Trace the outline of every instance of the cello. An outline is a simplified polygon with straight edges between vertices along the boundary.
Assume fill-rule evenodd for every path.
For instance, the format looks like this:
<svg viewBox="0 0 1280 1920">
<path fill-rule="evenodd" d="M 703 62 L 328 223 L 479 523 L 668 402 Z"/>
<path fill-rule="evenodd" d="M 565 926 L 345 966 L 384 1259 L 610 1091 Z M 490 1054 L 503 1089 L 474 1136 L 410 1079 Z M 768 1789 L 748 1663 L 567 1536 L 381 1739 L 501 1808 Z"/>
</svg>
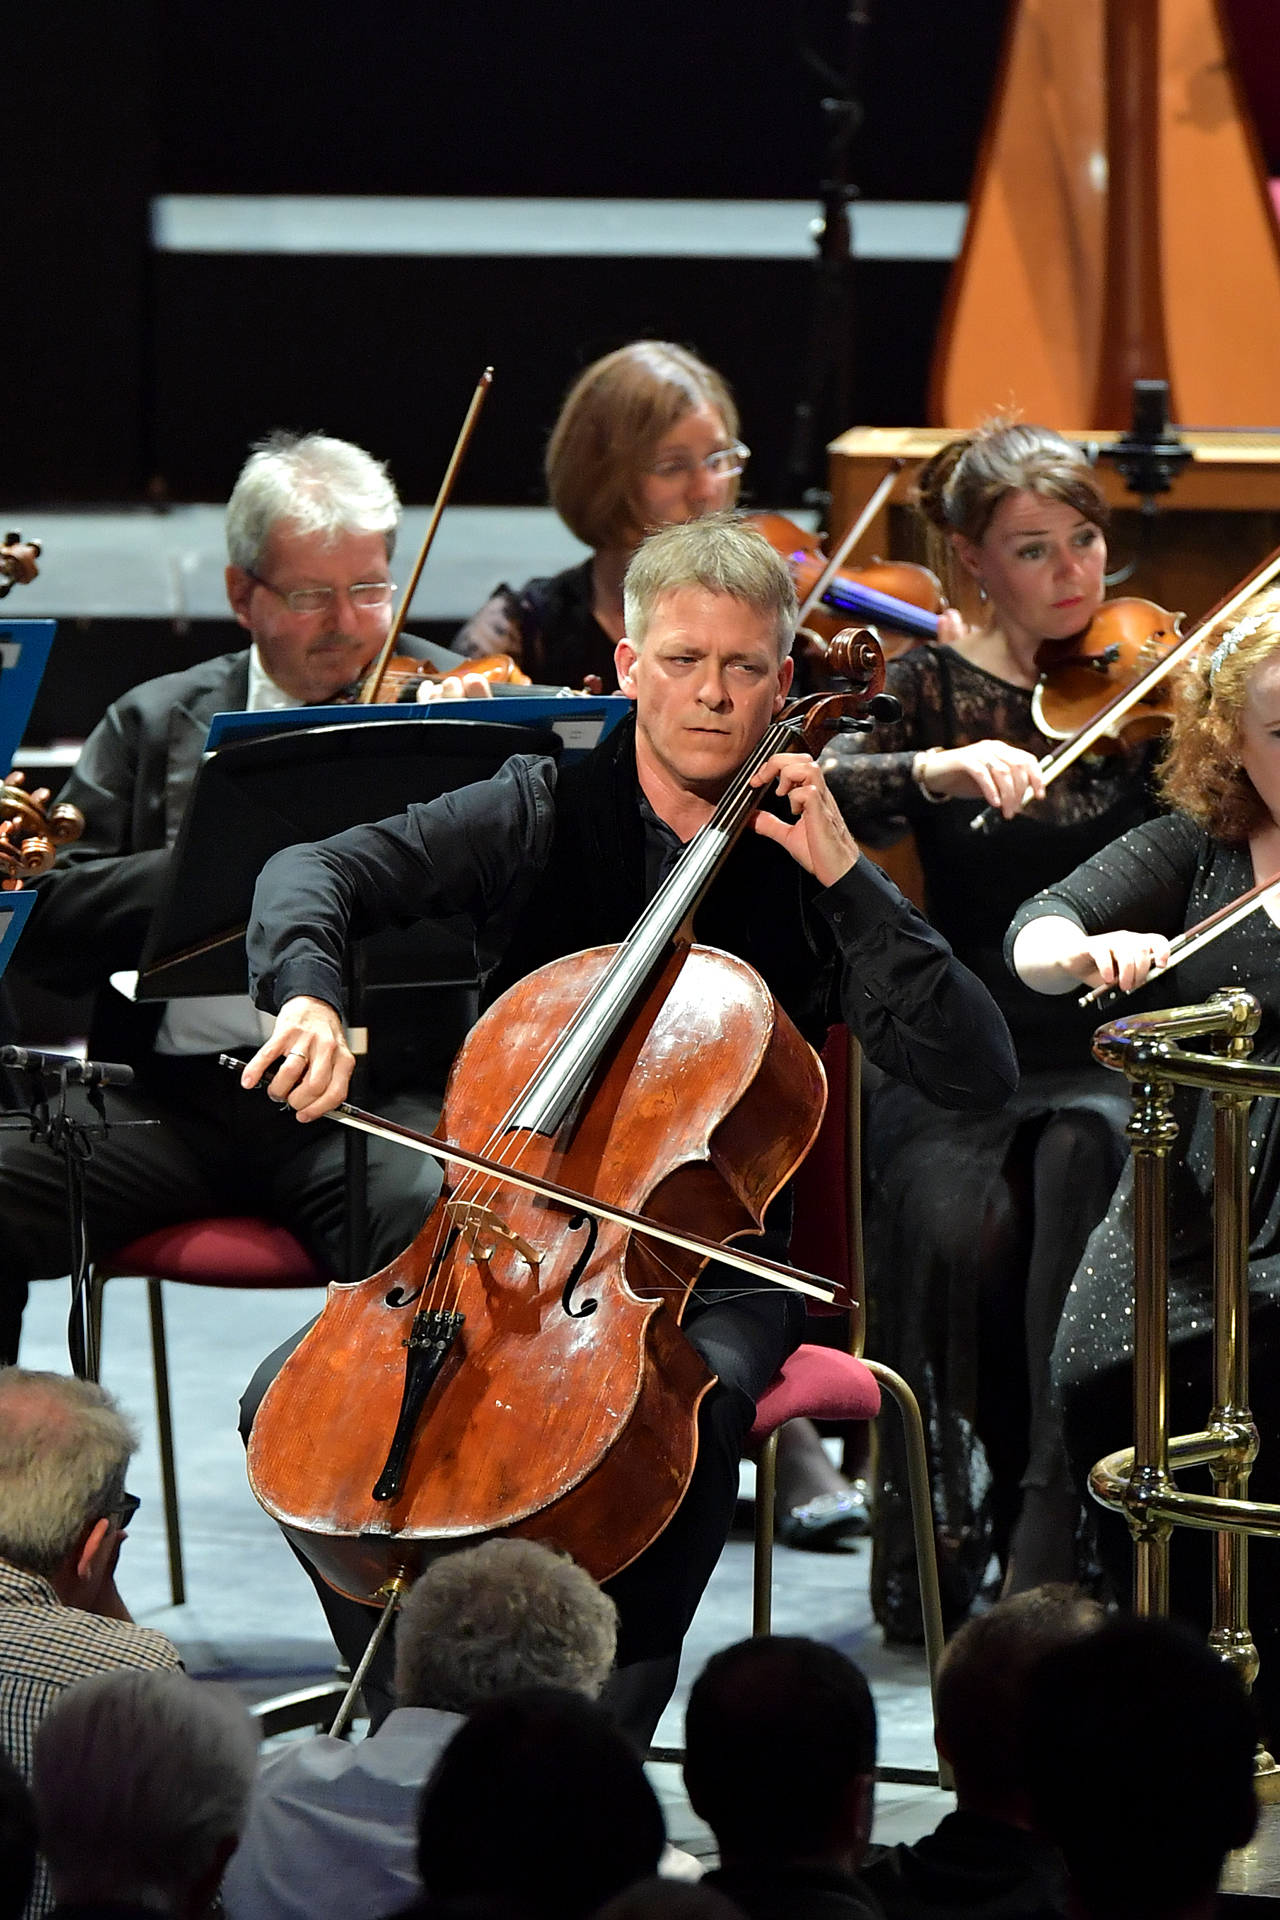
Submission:
<svg viewBox="0 0 1280 1920">
<path fill-rule="evenodd" d="M 761 800 L 750 779 L 776 752 L 814 746 L 881 696 L 884 660 L 874 639 L 847 634 L 836 663 L 854 691 L 793 701 L 770 726 L 621 946 L 574 954 L 525 976 L 492 1005 L 468 1037 L 451 1073 L 437 1140 L 384 1131 L 446 1159 L 445 1189 L 414 1244 L 371 1280 L 331 1287 L 324 1311 L 266 1390 L 249 1441 L 249 1472 L 254 1494 L 331 1586 L 362 1600 L 390 1592 L 440 1550 L 501 1532 L 532 1536 L 566 1549 L 599 1580 L 612 1576 L 645 1549 L 676 1509 L 694 1469 L 697 1407 L 714 1379 L 677 1325 L 689 1292 L 709 1257 L 813 1291 L 802 1278 L 720 1244 L 759 1229 L 767 1206 L 807 1153 L 820 1125 L 826 1090 L 818 1058 L 745 961 L 694 944 L 691 917 Z M 367 1114 L 351 1123 L 377 1131 Z"/>
</svg>

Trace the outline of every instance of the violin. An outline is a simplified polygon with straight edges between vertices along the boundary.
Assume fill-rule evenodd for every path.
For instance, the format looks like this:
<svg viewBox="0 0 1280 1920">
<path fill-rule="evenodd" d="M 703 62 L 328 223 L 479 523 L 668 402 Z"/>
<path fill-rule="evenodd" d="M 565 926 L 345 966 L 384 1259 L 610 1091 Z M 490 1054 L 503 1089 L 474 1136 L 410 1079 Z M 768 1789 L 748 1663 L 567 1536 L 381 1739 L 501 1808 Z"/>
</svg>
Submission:
<svg viewBox="0 0 1280 1920">
<path fill-rule="evenodd" d="M 1083 633 L 1063 642 L 1045 642 L 1036 657 L 1042 674 L 1032 696 L 1032 715 L 1038 729 L 1049 739 L 1069 740 L 1119 695 L 1145 682 L 1136 701 L 1114 716 L 1093 742 L 1092 752 L 1114 752 L 1163 732 L 1172 723 L 1173 713 L 1169 679 L 1146 681 L 1151 669 L 1160 663 L 1181 637 L 1181 614 L 1170 613 L 1148 599 L 1126 597 L 1104 602 Z"/>
<path fill-rule="evenodd" d="M 15 584 L 26 585 L 38 576 L 37 561 L 43 549 L 38 541 L 23 542 L 20 531 L 10 531 L 5 534 L 0 546 L 0 598 L 6 597 Z"/>
<path fill-rule="evenodd" d="M 937 617 L 945 602 L 940 580 L 931 570 L 917 563 L 874 561 L 867 567 L 839 566 L 823 591 L 820 604 L 805 615 L 804 630 L 828 641 L 848 623 L 849 616 L 890 630 L 890 638 L 881 642 L 888 660 L 919 640 L 937 637 Z M 798 593 L 804 601 L 828 565 L 820 537 L 777 513 L 749 515 L 749 521 L 786 560 Z"/>
<path fill-rule="evenodd" d="M 85 818 L 78 808 L 62 801 L 50 809 L 51 789 L 38 788 L 29 794 L 25 788 L 25 776 L 21 770 L 11 771 L 0 787 L 0 891 L 18 891 L 25 882 L 52 869 L 58 848 L 78 840 L 84 832 Z"/>
<path fill-rule="evenodd" d="M 472 660 L 459 656 L 457 668 L 433 669 L 423 660 L 396 654 L 387 659 L 377 690 L 377 700 L 385 704 L 415 699 L 420 688 L 463 675 L 475 675 L 492 685 L 531 685 L 531 681 L 509 654 L 497 654 Z"/>
<path fill-rule="evenodd" d="M 803 745 L 815 753 L 841 724 L 862 727 L 883 686 L 884 658 L 873 636 L 853 632 L 832 643 L 833 664 L 853 690 L 792 701 L 773 723 L 624 941 L 545 964 L 503 993 L 471 1030 L 451 1072 L 437 1137 L 414 1135 L 350 1108 L 337 1117 L 445 1159 L 444 1189 L 413 1245 L 367 1282 L 331 1287 L 323 1311 L 265 1393 L 248 1441 L 253 1492 L 330 1584 L 360 1600 L 382 1597 L 390 1611 L 398 1586 L 441 1549 L 502 1532 L 537 1538 L 569 1553 L 599 1581 L 627 1566 L 663 1529 L 694 1471 L 697 1409 L 714 1378 L 678 1328 L 688 1294 L 709 1257 L 830 1297 L 829 1288 L 721 1244 L 760 1228 L 767 1206 L 805 1157 L 822 1121 L 826 1086 L 819 1059 L 749 964 L 694 941 L 691 918 L 762 798 L 749 779 L 773 754 Z"/>
<path fill-rule="evenodd" d="M 1244 604 L 1280 574 L 1280 547 L 1276 548 L 1184 635 L 1178 630 L 1182 615 L 1170 615 L 1147 600 L 1123 600 L 1104 604 L 1085 633 L 1103 638 L 1100 655 L 1121 647 L 1118 626 L 1127 626 L 1131 645 L 1136 642 L 1130 670 L 1118 686 L 1105 680 L 1113 665 L 1120 667 L 1121 653 L 1111 662 L 1090 663 L 1094 649 L 1087 643 L 1077 651 L 1077 642 L 1064 643 L 1073 649 L 1061 663 L 1067 676 L 1063 703 L 1056 716 L 1060 721 L 1069 699 L 1081 691 L 1084 677 L 1096 675 L 1094 700 L 1087 715 L 1039 763 L 1046 783 L 1053 781 L 1087 751 L 1120 740 L 1131 713 L 1149 731 L 1159 731 L 1165 723 L 1156 690 L 1164 680 L 1192 657 L 1206 636 L 1235 616 Z M 985 807 L 969 822 L 973 831 L 987 831 L 1003 817 L 997 808 Z M 1138 612 L 1122 611 L 1115 629 L 1099 625 L 1111 607 Z M 1040 700 L 1040 709 L 1051 723 L 1056 720 L 1051 697 Z M 1033 694 L 1033 711 L 1038 726 L 1052 737 L 1051 728 L 1041 720 Z M 1140 659 L 1148 648 L 1151 656 L 1144 668 Z"/>
</svg>

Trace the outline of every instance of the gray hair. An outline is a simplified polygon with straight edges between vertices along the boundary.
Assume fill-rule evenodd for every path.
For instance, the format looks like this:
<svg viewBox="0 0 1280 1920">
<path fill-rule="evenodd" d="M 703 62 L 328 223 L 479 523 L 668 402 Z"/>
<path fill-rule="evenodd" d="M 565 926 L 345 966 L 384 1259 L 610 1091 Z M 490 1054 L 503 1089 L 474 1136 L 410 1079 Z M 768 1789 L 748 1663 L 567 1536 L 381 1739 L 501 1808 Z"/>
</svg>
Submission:
<svg viewBox="0 0 1280 1920">
<path fill-rule="evenodd" d="M 42 1720 L 35 1739 L 32 1787 L 44 1852 L 58 1901 L 151 1905 L 178 1912 L 215 1865 L 220 1844 L 241 1834 L 257 1769 L 257 1738 L 245 1708 L 231 1694 L 176 1673 L 115 1672 L 92 1677 L 67 1688 Z"/>
<path fill-rule="evenodd" d="M 780 658 L 789 654 L 797 624 L 798 600 L 786 563 L 759 532 L 734 513 L 722 513 L 663 528 L 644 541 L 631 560 L 624 579 L 624 612 L 626 636 L 638 653 L 659 599 L 685 588 L 700 588 L 747 604 L 776 623 Z"/>
<path fill-rule="evenodd" d="M 397 1627 L 396 1693 L 401 1704 L 467 1713 L 483 1700 L 531 1686 L 554 1686 L 596 1698 L 613 1662 L 617 1634 L 616 1607 L 587 1573 L 567 1557 L 531 1540 L 497 1539 L 438 1558 L 414 1585 L 402 1608 Z"/>
<path fill-rule="evenodd" d="M 0 1558 L 28 1571 L 47 1576 L 58 1568 L 75 1546 L 84 1528 L 118 1508 L 128 1464 L 139 1443 L 137 1433 L 108 1393 L 95 1383 L 47 1372 L 28 1371 L 15 1366 L 0 1369 Z"/>
<path fill-rule="evenodd" d="M 375 533 L 384 536 L 389 560 L 393 552 L 402 508 L 385 464 L 351 443 L 318 433 L 302 435 L 278 431 L 258 442 L 241 471 L 226 509 L 226 538 L 230 563 L 250 573 L 256 572 L 273 528 L 283 522 L 302 534 L 323 534 L 331 540 L 344 533 Z"/>
</svg>

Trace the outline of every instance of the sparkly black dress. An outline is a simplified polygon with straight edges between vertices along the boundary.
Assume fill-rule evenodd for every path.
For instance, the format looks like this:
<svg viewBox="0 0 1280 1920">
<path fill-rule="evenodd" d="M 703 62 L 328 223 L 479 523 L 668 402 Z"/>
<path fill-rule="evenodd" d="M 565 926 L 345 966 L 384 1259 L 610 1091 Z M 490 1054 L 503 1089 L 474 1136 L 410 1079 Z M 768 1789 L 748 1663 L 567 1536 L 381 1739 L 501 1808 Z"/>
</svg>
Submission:
<svg viewBox="0 0 1280 1920">
<path fill-rule="evenodd" d="M 1010 930 L 1010 942 L 1030 919 L 1048 913 L 1064 915 L 1092 934 L 1123 929 L 1177 934 L 1241 895 L 1255 880 L 1248 849 L 1224 846 L 1183 815 L 1172 813 L 1132 832 L 1025 905 Z M 1082 1487 L 1094 1461 L 1132 1439 L 1132 1165 L 1127 1166 L 1105 1218 L 1091 1236 L 1066 1300 L 1053 1357 L 1072 1468 Z M 1172 1223 L 1169 1302 L 1172 1433 L 1200 1430 L 1213 1403 L 1210 1340 L 1213 1129 L 1210 1098 L 1180 1089 L 1175 1106 L 1181 1140 L 1171 1169 Z M 1280 1103 L 1261 1099 L 1252 1108 L 1250 1130 L 1251 1398 L 1263 1445 L 1249 1485 L 1252 1498 L 1280 1501 Z M 1262 909 L 1143 993 L 1142 1007 L 1198 1003 L 1223 987 L 1241 987 L 1256 996 L 1264 1010 L 1252 1057 L 1280 1064 L 1280 929 Z M 1264 1539 L 1250 1554 L 1251 1623 L 1263 1662 L 1257 1690 L 1271 1737 L 1280 1737 L 1280 1547 Z M 1207 1614 L 1210 1536 L 1177 1530 L 1171 1550 L 1175 1609 L 1192 1618 Z M 1099 1509 L 1098 1540 L 1119 1592 L 1127 1590 L 1133 1559 L 1126 1525 Z M 1126 1012 L 1140 1004 L 1136 995 L 1119 1004 Z"/>
<path fill-rule="evenodd" d="M 1088 1054 L 1095 1021 L 1074 1004 L 1034 994 L 1010 975 L 1001 954 L 1005 931 L 1022 902 L 1151 814 L 1148 748 L 1080 761 L 1017 819 L 979 835 L 969 828 L 979 802 L 929 803 L 910 775 L 916 751 L 998 738 L 1041 756 L 1049 745 L 1032 722 L 1031 694 L 973 665 L 948 646 L 922 645 L 889 665 L 888 688 L 902 703 L 902 718 L 867 735 L 841 736 L 822 761 L 841 809 L 860 840 L 875 848 L 914 831 L 925 879 L 928 916 L 994 995 L 1012 1030 L 1023 1076 L 1019 1092 L 999 1115 L 970 1117 L 944 1113 L 910 1091 L 885 1082 L 871 1091 L 867 1135 L 870 1352 L 905 1374 L 920 1395 L 931 1440 L 945 1610 L 962 1619 L 980 1587 L 993 1550 L 1003 1554 L 1027 1487 L 1066 1486 L 1060 1436 L 1049 1384 L 1049 1357 L 1061 1303 L 1087 1235 L 1102 1215 L 1124 1162 L 1125 1091 Z M 921 1634 L 901 1443 L 889 1421 L 882 1436 L 872 1593 L 878 1619 L 892 1638 Z"/>
</svg>

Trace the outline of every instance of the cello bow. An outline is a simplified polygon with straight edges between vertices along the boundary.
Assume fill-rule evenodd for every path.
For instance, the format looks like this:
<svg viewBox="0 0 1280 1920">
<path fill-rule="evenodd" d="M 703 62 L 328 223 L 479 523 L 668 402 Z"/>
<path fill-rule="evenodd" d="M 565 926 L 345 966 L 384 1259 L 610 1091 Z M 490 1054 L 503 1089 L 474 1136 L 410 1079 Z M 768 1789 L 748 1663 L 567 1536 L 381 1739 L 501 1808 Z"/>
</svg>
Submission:
<svg viewBox="0 0 1280 1920">
<path fill-rule="evenodd" d="M 344 1101 L 323 1116 L 364 1134 L 398 1144 L 444 1163 L 455 1163 L 524 1192 L 555 1202 L 568 1209 L 698 1255 L 705 1255 L 746 1274 L 775 1283 L 829 1305 L 836 1304 L 836 1290 L 816 1276 L 738 1250 L 696 1234 L 671 1228 L 642 1215 L 607 1203 L 433 1136 L 399 1125 Z M 243 1073 L 244 1061 L 222 1053 L 217 1063 L 233 1072 Z"/>
</svg>

